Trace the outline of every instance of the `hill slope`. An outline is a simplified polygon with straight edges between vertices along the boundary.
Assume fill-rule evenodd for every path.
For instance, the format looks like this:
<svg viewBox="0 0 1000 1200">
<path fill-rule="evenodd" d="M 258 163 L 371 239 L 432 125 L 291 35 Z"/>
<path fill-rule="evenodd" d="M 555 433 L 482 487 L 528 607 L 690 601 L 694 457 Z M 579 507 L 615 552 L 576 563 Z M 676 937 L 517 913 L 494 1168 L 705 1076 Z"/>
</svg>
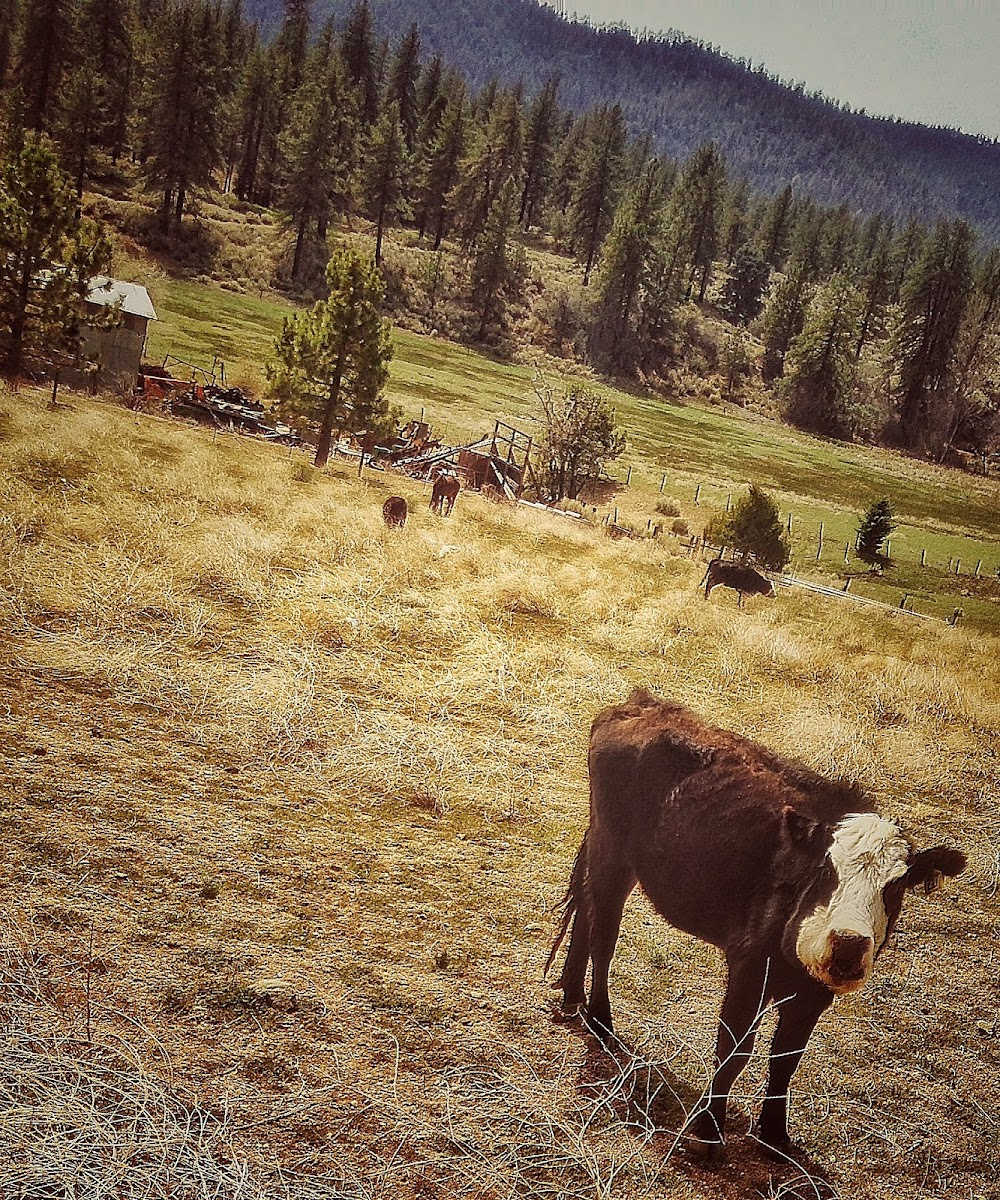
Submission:
<svg viewBox="0 0 1000 1200">
<path fill-rule="evenodd" d="M 773 192 L 788 182 L 822 202 L 931 220 L 942 215 L 966 217 L 992 240 L 1000 239 L 1000 145 L 949 130 L 869 117 L 790 85 L 679 34 L 655 38 L 621 29 L 600 29 L 559 17 L 554 11 L 531 0 L 370 0 L 382 33 L 396 40 L 414 22 L 418 25 L 425 54 L 438 52 L 479 87 L 495 76 L 509 84 L 521 80 L 534 91 L 554 72 L 560 73 L 562 102 L 577 111 L 603 103 L 620 103 L 633 132 L 650 131 L 659 151 L 680 159 L 709 139 L 718 143 L 735 173 L 762 191 Z M 249 0 L 248 11 L 271 27 L 280 17 L 280 0 Z M 343 19 L 355 0 L 318 0 L 317 21 L 331 14 Z"/>
</svg>

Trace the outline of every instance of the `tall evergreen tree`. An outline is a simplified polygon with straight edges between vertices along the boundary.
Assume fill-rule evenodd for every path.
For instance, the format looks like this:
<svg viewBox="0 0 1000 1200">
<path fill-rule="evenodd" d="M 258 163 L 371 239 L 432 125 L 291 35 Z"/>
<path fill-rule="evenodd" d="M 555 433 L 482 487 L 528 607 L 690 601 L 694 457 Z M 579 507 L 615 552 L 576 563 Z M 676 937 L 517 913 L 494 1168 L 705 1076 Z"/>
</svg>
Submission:
<svg viewBox="0 0 1000 1200">
<path fill-rule="evenodd" d="M 407 153 L 412 153 L 415 146 L 420 118 L 420 110 L 418 104 L 418 84 L 420 73 L 420 56 L 421 44 L 418 28 L 414 22 L 400 43 L 390 67 L 386 100 L 397 105 L 399 126 L 402 132 Z"/>
<path fill-rule="evenodd" d="M 349 76 L 360 94 L 359 113 L 364 128 L 373 125 L 378 115 L 378 49 L 375 36 L 374 21 L 367 0 L 358 0 L 348 17 L 341 40 L 341 54 Z"/>
<path fill-rule="evenodd" d="M 687 296 L 691 296 L 697 283 L 699 302 L 704 300 L 712 265 L 718 251 L 721 215 L 725 189 L 725 166 L 715 145 L 708 143 L 701 146 L 684 165 L 678 178 L 671 200 L 671 225 L 678 273 L 686 276 L 684 284 Z"/>
<path fill-rule="evenodd" d="M 320 426 L 314 465 L 324 467 L 329 459 L 334 431 L 382 433 L 390 427 L 395 417 L 384 395 L 392 349 L 389 324 L 381 315 L 385 289 L 380 270 L 358 252 L 338 249 L 332 256 L 327 269 L 328 298 L 286 320 L 266 372 L 272 392 L 277 398 L 280 413 L 293 425 L 314 424 Z"/>
<path fill-rule="evenodd" d="M 837 273 L 816 293 L 810 304 L 802 332 L 792 341 L 786 361 L 784 391 L 790 417 L 799 426 L 829 436 L 849 439 L 854 433 L 851 398 L 856 362 L 854 350 L 864 300 L 846 275 Z"/>
<path fill-rule="evenodd" d="M 972 231 L 964 221 L 939 222 L 904 282 L 901 299 L 901 316 L 891 344 L 895 380 L 894 393 L 897 401 L 902 435 L 911 448 L 931 452 L 940 445 L 942 407 L 949 389 L 959 335 L 972 289 Z"/>
<path fill-rule="evenodd" d="M 764 222 L 758 233 L 757 240 L 765 261 L 773 268 L 780 269 L 783 264 L 791 231 L 794 197 L 792 188 L 790 184 L 784 187 L 773 199 L 765 215 Z"/>
<path fill-rule="evenodd" d="M 748 322 L 760 313 L 764 305 L 764 298 L 770 275 L 770 269 L 756 248 L 751 243 L 745 243 L 736 252 L 731 263 L 728 277 L 722 289 L 721 304 L 737 321 Z"/>
<path fill-rule="evenodd" d="M 627 138 L 622 108 L 617 104 L 612 107 L 603 107 L 595 114 L 582 157 L 571 204 L 570 221 L 577 252 L 584 262 L 583 283 L 587 285 L 601 245 L 612 225 L 615 207 L 621 188 Z"/>
<path fill-rule="evenodd" d="M 18 78 L 23 99 L 23 123 L 26 128 L 37 131 L 48 131 L 53 127 L 59 106 L 59 91 L 63 76 L 72 60 L 76 28 L 74 18 L 74 0 L 24 0 L 20 42 L 18 54 Z"/>
<path fill-rule="evenodd" d="M 446 107 L 439 129 L 433 143 L 425 153 L 418 190 L 419 217 L 418 226 L 421 237 L 433 229 L 434 249 L 439 249 L 448 228 L 452 211 L 449 200 L 458 181 L 459 168 L 465 148 L 466 130 L 464 98 L 460 92 Z"/>
<path fill-rule="evenodd" d="M 535 224 L 548 191 L 552 169 L 552 154 L 559 126 L 558 92 L 559 76 L 555 75 L 549 78 L 534 100 L 525 122 L 524 175 L 518 220 L 526 229 Z"/>
<path fill-rule="evenodd" d="M 600 366 L 609 366 L 620 371 L 633 371 L 637 364 L 638 350 L 635 341 L 635 327 L 641 295 L 646 278 L 647 265 L 662 218 L 666 189 L 665 173 L 662 164 L 654 160 L 647 163 L 640 176 L 618 207 L 612 228 L 605 242 L 597 275 L 597 298 L 589 341 L 591 354 Z"/>
<path fill-rule="evenodd" d="M 521 109 L 517 98 L 512 92 L 503 92 L 491 108 L 489 118 L 472 147 L 459 165 L 459 178 L 448 200 L 451 209 L 458 215 L 460 235 L 466 249 L 484 229 L 490 212 L 505 185 L 520 170 L 522 150 Z"/>
<path fill-rule="evenodd" d="M 82 304 L 92 277 L 106 269 L 111 255 L 110 241 L 98 225 L 78 217 L 70 179 L 59 169 L 53 148 L 47 140 L 30 134 L 19 152 L 8 157 L 0 170 L 0 371 L 17 377 L 29 364 L 47 366 L 78 351 Z"/>
<path fill-rule="evenodd" d="M 375 263 L 381 265 L 384 230 L 404 208 L 404 181 L 408 167 L 408 159 L 401 122 L 399 106 L 394 100 L 384 108 L 369 138 L 363 164 L 362 193 L 367 214 L 376 224 Z"/>
<path fill-rule="evenodd" d="M 517 198 L 514 182 L 509 179 L 490 209 L 484 229 L 475 242 L 470 274 L 472 287 L 471 301 L 478 320 L 477 339 L 481 341 L 502 332 L 505 326 L 507 302 L 515 294 L 519 280 L 523 272 L 523 263 L 517 248 L 512 247 L 510 239 L 517 222 Z"/>
</svg>

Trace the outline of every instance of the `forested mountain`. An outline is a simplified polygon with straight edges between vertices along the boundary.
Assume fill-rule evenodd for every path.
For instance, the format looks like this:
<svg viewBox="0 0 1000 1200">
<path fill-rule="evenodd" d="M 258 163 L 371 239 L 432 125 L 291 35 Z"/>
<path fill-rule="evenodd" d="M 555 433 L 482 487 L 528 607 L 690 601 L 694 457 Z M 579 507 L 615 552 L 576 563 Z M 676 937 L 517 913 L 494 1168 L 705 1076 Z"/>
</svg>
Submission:
<svg viewBox="0 0 1000 1200">
<path fill-rule="evenodd" d="M 651 133 L 655 151 L 680 160 L 706 141 L 715 141 L 734 176 L 745 176 L 755 190 L 774 193 L 787 183 L 825 205 L 845 202 L 858 211 L 932 220 L 940 216 L 961 216 L 976 225 L 992 241 L 1000 241 L 1000 145 L 951 130 L 873 118 L 790 84 L 678 34 L 634 34 L 624 28 L 598 29 L 563 17 L 532 0 L 370 0 L 380 33 L 395 43 L 415 21 L 425 53 L 439 53 L 478 89 L 494 77 L 507 86 L 522 80 L 527 92 L 534 94 L 555 71 L 560 74 L 560 102 L 577 113 L 606 104 L 620 104 L 632 134 Z M 277 27 L 283 11 L 282 0 L 248 0 L 246 11 L 266 28 Z M 319 23 L 332 13 L 341 23 L 354 0 L 316 0 L 314 16 Z"/>
</svg>

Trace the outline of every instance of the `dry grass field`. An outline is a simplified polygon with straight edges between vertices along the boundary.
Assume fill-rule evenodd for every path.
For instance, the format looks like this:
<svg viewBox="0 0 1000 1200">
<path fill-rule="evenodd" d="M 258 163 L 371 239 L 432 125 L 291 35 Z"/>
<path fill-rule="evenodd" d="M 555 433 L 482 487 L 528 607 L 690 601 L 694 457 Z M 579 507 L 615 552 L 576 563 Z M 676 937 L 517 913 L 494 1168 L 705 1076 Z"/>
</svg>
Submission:
<svg viewBox="0 0 1000 1200">
<path fill-rule="evenodd" d="M 83 399 L 51 412 L 40 392 L 0 395 L 0 728 L 3 746 L 0 948 L 0 1195 L 14 1197 L 366 1198 L 820 1198 L 998 1197 L 998 961 L 1000 662 L 994 637 L 790 593 L 737 610 L 732 592 L 700 598 L 700 566 L 655 541 L 613 542 L 586 524 L 461 496 L 451 519 L 432 517 L 421 484 L 372 472 L 360 481 L 343 465 L 319 474 L 299 452 L 212 434 Z M 541 977 L 558 903 L 586 817 L 585 743 L 591 717 L 641 683 L 820 769 L 856 776 L 922 846 L 946 840 L 967 849 L 970 870 L 940 893 L 911 898 L 869 990 L 839 1001 L 821 1023 L 794 1084 L 791 1130 L 813 1153 L 805 1167 L 766 1163 L 745 1134 L 763 1087 L 759 1058 L 738 1084 L 727 1166 L 711 1174 L 689 1160 L 679 1131 L 707 1076 L 722 975 L 717 954 L 656 921 L 640 897 L 631 901 L 611 979 L 623 1049 L 615 1060 L 552 1015 L 555 995 Z M 413 505 L 404 531 L 385 530 L 380 508 L 393 490 Z"/>
</svg>

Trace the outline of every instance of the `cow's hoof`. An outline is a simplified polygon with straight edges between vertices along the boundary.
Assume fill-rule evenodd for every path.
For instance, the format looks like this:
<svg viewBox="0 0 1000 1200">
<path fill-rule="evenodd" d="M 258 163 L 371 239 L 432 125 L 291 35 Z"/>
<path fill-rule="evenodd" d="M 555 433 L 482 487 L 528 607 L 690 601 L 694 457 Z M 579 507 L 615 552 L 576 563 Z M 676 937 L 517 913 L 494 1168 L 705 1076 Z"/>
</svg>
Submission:
<svg viewBox="0 0 1000 1200">
<path fill-rule="evenodd" d="M 610 1016 L 605 1018 L 597 1017 L 591 1014 L 587 1014 L 585 1019 L 588 1030 L 606 1047 L 612 1044 L 614 1040 L 614 1034 L 612 1022 Z"/>
<path fill-rule="evenodd" d="M 555 1020 L 567 1023 L 581 1018 L 585 1007 L 585 997 L 575 998 L 566 995 L 555 1012 Z"/>
<path fill-rule="evenodd" d="M 704 1140 L 694 1136 L 687 1145 L 691 1158 L 708 1169 L 717 1169 L 724 1163 L 726 1155 L 725 1144 L 718 1139 L 710 1140 Z"/>
<path fill-rule="evenodd" d="M 770 1138 L 765 1136 L 757 1129 L 756 1138 L 762 1155 L 770 1161 L 787 1163 L 791 1161 L 796 1161 L 806 1156 L 806 1151 L 795 1143 L 786 1135 Z"/>
</svg>

